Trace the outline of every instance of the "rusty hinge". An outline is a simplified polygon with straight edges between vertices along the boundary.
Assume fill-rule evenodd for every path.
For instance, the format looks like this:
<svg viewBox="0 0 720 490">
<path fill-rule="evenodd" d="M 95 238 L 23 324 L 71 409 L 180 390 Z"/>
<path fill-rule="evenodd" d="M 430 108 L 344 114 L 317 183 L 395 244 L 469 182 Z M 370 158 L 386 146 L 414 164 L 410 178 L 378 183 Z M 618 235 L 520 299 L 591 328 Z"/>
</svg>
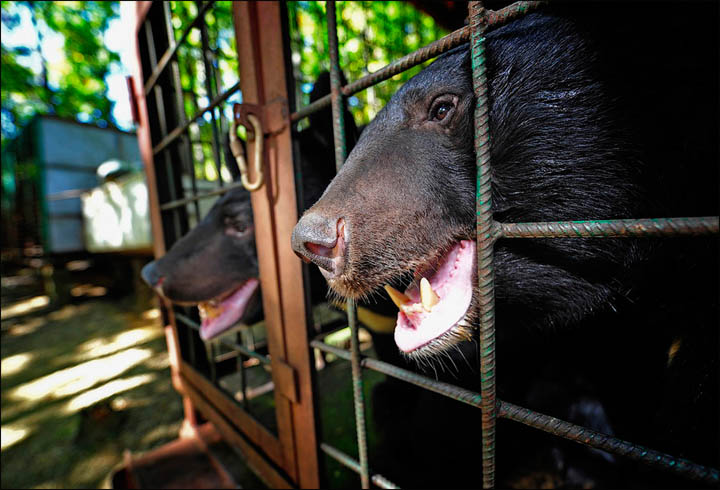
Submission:
<svg viewBox="0 0 720 490">
<path fill-rule="evenodd" d="M 264 135 L 269 136 L 279 133 L 285 129 L 289 122 L 289 111 L 287 98 L 279 97 L 261 105 L 246 103 L 239 104 L 235 103 L 233 107 L 234 116 L 236 120 L 247 128 L 252 128 L 252 124 L 248 118 L 248 114 L 252 114 L 259 118 L 262 126 Z"/>
<path fill-rule="evenodd" d="M 298 403 L 299 399 L 297 385 L 297 379 L 295 369 L 291 366 L 280 359 L 274 358 L 271 365 L 272 366 L 273 376 L 277 388 L 280 393 L 294 403 Z"/>
</svg>

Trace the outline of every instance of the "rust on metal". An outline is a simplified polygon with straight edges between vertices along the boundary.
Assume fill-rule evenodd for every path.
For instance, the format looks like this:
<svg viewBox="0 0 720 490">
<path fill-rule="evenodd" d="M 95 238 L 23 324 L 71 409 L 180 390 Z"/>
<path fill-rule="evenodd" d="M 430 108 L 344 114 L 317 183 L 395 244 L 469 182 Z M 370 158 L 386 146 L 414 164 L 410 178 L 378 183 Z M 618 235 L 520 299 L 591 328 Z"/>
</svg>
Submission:
<svg viewBox="0 0 720 490">
<path fill-rule="evenodd" d="M 229 420 L 219 412 L 214 401 L 204 398 L 205 390 L 194 387 L 191 383 L 185 383 L 185 394 L 198 408 L 208 420 L 216 426 L 226 440 L 240 449 L 248 464 L 256 475 L 270 488 L 293 488 L 292 484 L 268 462 L 266 458 L 257 450 L 255 445 L 246 439 L 245 435 L 227 421 Z"/>
<path fill-rule="evenodd" d="M 361 466 L 359 462 L 338 449 L 326 443 L 321 443 L 320 449 L 334 459 L 348 468 L 359 474 L 361 471 Z M 379 474 L 370 474 L 370 481 L 380 488 L 390 489 L 401 488 L 386 478 Z"/>
<path fill-rule="evenodd" d="M 690 461 L 668 455 L 661 452 L 635 445 L 609 435 L 601 433 L 497 399 L 497 416 L 518 422 L 555 435 L 618 455 L 655 465 L 664 470 L 710 483 L 717 482 L 718 470 L 700 465 Z M 362 367 L 385 374 L 478 408 L 481 408 L 481 394 L 430 378 L 369 357 L 362 357 Z M 310 346 L 335 355 L 344 360 L 350 360 L 351 356 L 349 351 L 327 344 L 315 339 Z"/>
<path fill-rule="evenodd" d="M 499 223 L 499 236 L 506 238 L 561 238 L 644 237 L 669 236 L 694 236 L 718 234 L 720 226 L 720 217 L 716 216 L 708 217 L 693 217 L 638 219 L 598 220 L 521 223 Z"/>
<path fill-rule="evenodd" d="M 682 476 L 717 486 L 720 481 L 720 470 L 700 465 L 684 459 L 678 458 L 601 433 L 503 401 L 499 401 L 498 414 L 500 416 L 588 446 L 600 449 L 667 470 L 671 471 Z"/>
<path fill-rule="evenodd" d="M 197 390 L 202 393 L 204 398 L 211 402 L 215 409 L 225 417 L 251 441 L 263 450 L 273 462 L 283 466 L 284 458 L 280 440 L 271 432 L 240 407 L 219 388 L 211 383 L 208 379 L 191 365 L 183 360 L 180 366 L 180 373 L 183 379 L 183 390 L 186 390 L 188 383 Z"/>
<path fill-rule="evenodd" d="M 370 488 L 370 483 L 367 450 L 367 436 L 366 432 L 362 372 L 360 361 L 359 334 L 354 300 L 349 298 L 347 302 L 347 314 L 351 335 L 351 364 L 354 406 L 358 448 L 361 485 L 362 488 Z M 339 172 L 347 156 L 347 147 L 344 117 L 344 96 L 340 93 L 341 77 L 338 58 L 338 48 L 336 6 L 336 1 L 329 1 L 326 5 L 329 53 L 330 57 L 330 73 L 334 144 L 335 150 L 336 168 Z"/>
<path fill-rule="evenodd" d="M 495 480 L 496 375 L 495 370 L 495 320 L 494 269 L 493 258 L 495 237 L 493 231 L 490 149 L 491 143 L 489 124 L 489 110 L 484 37 L 488 27 L 488 14 L 481 1 L 474 1 L 469 3 L 469 13 L 471 33 L 471 59 L 473 86 L 476 102 L 474 117 L 474 138 L 477 170 L 476 189 L 476 216 L 478 296 L 478 353 L 480 369 L 482 441 L 483 488 L 494 488 Z"/>
<path fill-rule="evenodd" d="M 294 369 L 297 382 L 297 404 L 276 390 L 275 396 L 276 416 L 279 437 L 285 458 L 284 469 L 296 486 L 314 488 L 319 486 L 318 457 L 312 388 L 312 360 L 308 342 L 307 314 L 303 286 L 302 265 L 292 250 L 289 238 L 298 219 L 294 169 L 292 155 L 290 125 L 286 124 L 277 132 L 267 135 L 264 143 L 273 151 L 264 151 L 265 184 L 259 191 L 251 193 L 262 295 L 270 355 L 273 361 L 280 360 Z M 233 2 L 233 15 L 238 53 L 243 102 L 272 107 L 265 116 L 270 125 L 283 114 L 282 101 L 288 99 L 282 30 L 281 6 L 280 2 Z M 254 142 L 249 141 L 247 153 L 252 153 Z"/>
</svg>

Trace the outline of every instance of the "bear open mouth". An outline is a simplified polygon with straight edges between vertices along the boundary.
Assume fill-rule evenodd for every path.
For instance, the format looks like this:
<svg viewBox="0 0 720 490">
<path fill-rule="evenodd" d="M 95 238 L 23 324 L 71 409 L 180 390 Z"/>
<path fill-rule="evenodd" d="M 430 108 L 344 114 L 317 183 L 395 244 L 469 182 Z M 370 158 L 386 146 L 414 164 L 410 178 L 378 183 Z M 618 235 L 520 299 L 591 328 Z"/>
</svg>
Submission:
<svg viewBox="0 0 720 490">
<path fill-rule="evenodd" d="M 243 317 L 248 305 L 259 285 L 259 280 L 255 278 L 250 278 L 237 288 L 221 295 L 211 300 L 198 303 L 201 320 L 200 336 L 204 340 L 209 340 L 216 337 L 224 332 Z"/>
<path fill-rule="evenodd" d="M 473 291 L 473 281 L 476 259 L 476 246 L 473 240 L 463 240 L 457 243 L 438 259 L 418 269 L 414 275 L 415 279 L 403 293 L 386 284 L 385 288 L 391 298 L 400 309 L 394 334 L 395 342 L 400 350 L 411 355 L 418 353 L 425 347 L 447 334 L 466 317 L 472 301 Z"/>
</svg>

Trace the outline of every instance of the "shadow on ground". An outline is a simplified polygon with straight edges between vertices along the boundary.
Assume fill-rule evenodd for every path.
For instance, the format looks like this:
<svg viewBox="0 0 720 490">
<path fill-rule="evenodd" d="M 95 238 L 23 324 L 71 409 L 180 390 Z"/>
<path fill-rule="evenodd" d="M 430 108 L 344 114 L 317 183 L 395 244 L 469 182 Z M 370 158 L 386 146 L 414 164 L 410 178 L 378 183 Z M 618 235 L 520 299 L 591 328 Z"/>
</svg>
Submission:
<svg viewBox="0 0 720 490">
<path fill-rule="evenodd" d="M 164 333 L 159 320 L 159 311 L 148 298 L 140 301 L 134 295 L 119 299 L 107 297 L 83 297 L 61 306 L 47 305 L 34 294 L 12 300 L 3 287 L 3 310 L 18 314 L 3 314 L 0 350 L 2 359 L 1 408 L 2 471 L 0 475 L 2 488 L 89 488 L 108 487 L 111 471 L 122 462 L 123 450 L 128 449 L 137 454 L 155 448 L 177 437 L 182 419 L 181 398 L 172 388 Z"/>
</svg>

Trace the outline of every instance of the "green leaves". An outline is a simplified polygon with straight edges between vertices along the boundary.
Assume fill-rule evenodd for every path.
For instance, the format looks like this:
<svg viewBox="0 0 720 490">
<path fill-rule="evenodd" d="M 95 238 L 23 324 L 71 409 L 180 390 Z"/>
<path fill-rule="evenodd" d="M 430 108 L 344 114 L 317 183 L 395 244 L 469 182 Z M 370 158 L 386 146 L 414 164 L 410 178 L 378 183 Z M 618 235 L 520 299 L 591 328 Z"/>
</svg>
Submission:
<svg viewBox="0 0 720 490">
<path fill-rule="evenodd" d="M 384 66 L 448 33 L 436 25 L 432 18 L 420 12 L 407 2 L 341 1 L 337 5 L 338 19 L 339 59 L 341 68 L 349 81 L 353 81 Z M 296 97 L 300 107 L 309 103 L 309 96 L 301 90 L 303 84 L 314 82 L 321 71 L 329 69 L 325 2 L 300 2 L 287 2 L 290 19 L 290 33 L 296 89 Z M 357 94 L 350 107 L 359 125 L 367 124 L 384 105 L 398 88 L 423 67 L 419 66 Z"/>
<path fill-rule="evenodd" d="M 7 46 L 4 39 L 2 45 L 2 130 L 3 148 L 7 138 L 12 137 L 37 113 L 50 113 L 75 120 L 79 115 L 89 122 L 112 122 L 112 103 L 108 99 L 105 78 L 110 72 L 111 64 L 120 61 L 119 55 L 105 47 L 103 36 L 111 20 L 118 16 L 118 2 L 71 1 L 67 2 L 2 2 L 2 16 L 3 30 L 29 29 L 21 23 L 22 18 L 29 15 L 32 20 L 32 32 L 22 32 L 23 45 Z M 48 52 L 49 39 L 55 44 L 58 38 L 61 42 L 59 49 Z M 41 70 L 35 69 L 39 63 Z M 38 40 L 42 48 L 38 49 Z"/>
</svg>

